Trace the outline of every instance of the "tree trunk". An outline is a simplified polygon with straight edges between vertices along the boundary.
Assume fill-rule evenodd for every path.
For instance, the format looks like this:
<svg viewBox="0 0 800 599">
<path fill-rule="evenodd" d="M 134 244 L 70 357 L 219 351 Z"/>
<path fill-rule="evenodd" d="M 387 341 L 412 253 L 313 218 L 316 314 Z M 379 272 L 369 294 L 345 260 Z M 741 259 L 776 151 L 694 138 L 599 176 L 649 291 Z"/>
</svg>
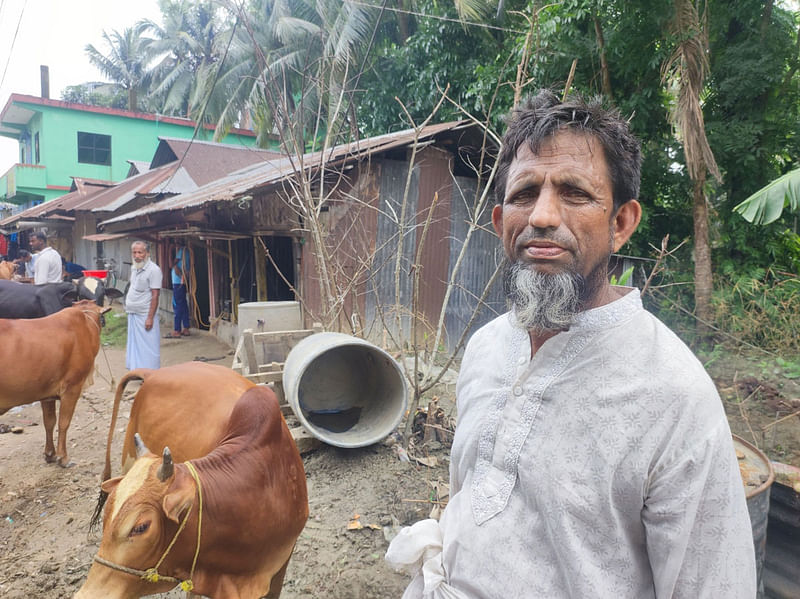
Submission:
<svg viewBox="0 0 800 599">
<path fill-rule="evenodd" d="M 609 100 L 613 100 L 609 68 L 606 54 L 604 38 L 601 25 L 596 15 L 593 18 L 598 47 L 599 56 L 601 65 L 601 70 L 602 92 Z"/>
<path fill-rule="evenodd" d="M 702 342 L 710 336 L 711 329 L 706 323 L 712 323 L 711 298 L 713 287 L 711 255 L 709 239 L 708 212 L 704 190 L 705 178 L 705 173 L 694 182 L 693 205 L 694 235 L 694 250 L 695 268 L 694 272 L 695 296 L 695 315 L 698 319 L 696 326 L 698 341 Z"/>
<path fill-rule="evenodd" d="M 397 4 L 399 10 L 396 15 L 399 36 L 401 45 L 405 45 L 407 40 L 410 35 L 409 19 L 410 15 L 406 12 L 405 13 L 406 8 L 403 0 L 399 0 Z"/>
<path fill-rule="evenodd" d="M 137 111 L 137 94 L 135 89 L 131 87 L 128 90 L 128 109 L 131 111 Z"/>
</svg>

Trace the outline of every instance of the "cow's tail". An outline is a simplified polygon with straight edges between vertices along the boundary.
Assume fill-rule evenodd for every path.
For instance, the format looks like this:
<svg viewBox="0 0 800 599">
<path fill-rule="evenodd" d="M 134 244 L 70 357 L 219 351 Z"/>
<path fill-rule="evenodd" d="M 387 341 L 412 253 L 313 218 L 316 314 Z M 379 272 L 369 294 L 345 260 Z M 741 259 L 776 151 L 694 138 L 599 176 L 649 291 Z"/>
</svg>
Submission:
<svg viewBox="0 0 800 599">
<path fill-rule="evenodd" d="M 154 370 L 143 368 L 130 371 L 122 377 L 117 386 L 112 411 L 111 421 L 108 434 L 104 469 L 101 478 L 101 483 L 111 478 L 111 447 L 119 409 L 119 405 L 126 386 L 131 380 L 139 380 L 144 381 Z M 100 489 L 97 504 L 94 512 L 90 521 L 90 530 L 94 529 L 102 519 L 103 508 L 108 496 L 106 492 Z"/>
</svg>

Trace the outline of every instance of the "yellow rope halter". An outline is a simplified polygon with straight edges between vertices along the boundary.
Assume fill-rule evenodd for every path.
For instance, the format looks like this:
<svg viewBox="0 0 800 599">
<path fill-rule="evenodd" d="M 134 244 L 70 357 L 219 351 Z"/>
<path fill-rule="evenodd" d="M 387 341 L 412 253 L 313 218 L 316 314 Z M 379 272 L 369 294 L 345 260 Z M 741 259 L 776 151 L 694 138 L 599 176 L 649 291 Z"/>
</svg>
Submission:
<svg viewBox="0 0 800 599">
<path fill-rule="evenodd" d="M 202 488 L 198 474 L 193 464 L 188 461 L 184 463 L 197 484 L 198 502 L 198 518 L 196 547 L 188 579 L 182 581 L 175 577 L 159 574 L 158 569 L 171 550 L 186 524 L 191 513 L 191 507 L 187 512 L 180 524 L 176 533 L 159 560 L 154 566 L 144 571 L 116 564 L 98 556 L 94 558 L 96 562 L 116 570 L 139 576 L 149 582 L 155 583 L 161 580 L 179 583 L 182 590 L 188 592 L 193 591 L 194 585 L 192 581 L 199 553 L 201 537 L 203 505 Z"/>
</svg>

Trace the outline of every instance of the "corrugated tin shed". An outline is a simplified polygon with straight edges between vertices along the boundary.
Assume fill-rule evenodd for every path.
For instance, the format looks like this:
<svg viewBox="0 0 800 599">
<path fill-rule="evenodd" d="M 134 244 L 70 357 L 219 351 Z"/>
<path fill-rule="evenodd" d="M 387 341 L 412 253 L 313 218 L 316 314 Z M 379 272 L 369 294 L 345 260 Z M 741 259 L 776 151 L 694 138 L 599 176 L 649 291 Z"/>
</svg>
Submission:
<svg viewBox="0 0 800 599">
<path fill-rule="evenodd" d="M 0 225 L 7 226 L 23 221 L 27 222 L 57 214 L 70 214 L 76 211 L 115 212 L 138 197 L 155 197 L 166 194 L 171 195 L 188 193 L 211 181 L 234 170 L 254 164 L 260 164 L 281 155 L 273 151 L 232 146 L 228 144 L 182 140 L 170 138 L 159 138 L 160 142 L 153 161 L 148 167 L 141 163 L 131 164 L 138 173 L 116 184 L 109 182 L 75 177 L 71 192 L 0 221 Z"/>
<path fill-rule="evenodd" d="M 72 210 L 91 198 L 113 186 L 112 182 L 73 177 L 72 191 L 49 202 L 43 203 L 8 217 L 0 221 L 0 226 L 9 227 L 20 221 L 27 221 L 44 218 L 54 214 Z"/>
<path fill-rule="evenodd" d="M 165 199 L 159 202 L 102 222 L 101 226 L 133 220 L 137 217 L 149 214 L 179 210 L 189 208 L 198 208 L 208 203 L 231 200 L 260 188 L 276 184 L 289 177 L 300 169 L 315 169 L 322 165 L 329 166 L 333 164 L 358 160 L 374 154 L 413 144 L 416 136 L 417 142 L 423 145 L 430 142 L 441 133 L 473 126 L 469 121 L 456 121 L 425 127 L 419 134 L 413 129 L 387 134 L 333 147 L 325 153 L 317 152 L 296 156 L 263 160 L 256 164 L 236 171 L 207 184 L 192 192 Z"/>
<path fill-rule="evenodd" d="M 286 156 L 282 153 L 243 146 L 202 141 L 162 137 L 149 167 L 154 168 L 179 160 L 191 179 L 200 187 L 249 165 L 258 164 L 265 161 L 281 159 Z"/>
</svg>

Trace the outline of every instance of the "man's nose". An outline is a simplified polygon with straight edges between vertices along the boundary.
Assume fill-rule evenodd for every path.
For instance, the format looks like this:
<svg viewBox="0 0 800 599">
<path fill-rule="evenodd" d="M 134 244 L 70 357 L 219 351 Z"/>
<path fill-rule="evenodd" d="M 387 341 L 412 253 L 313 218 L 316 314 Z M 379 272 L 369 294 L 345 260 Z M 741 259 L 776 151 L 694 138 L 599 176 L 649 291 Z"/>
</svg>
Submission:
<svg viewBox="0 0 800 599">
<path fill-rule="evenodd" d="M 552 228 L 557 228 L 561 223 L 561 205 L 557 191 L 550 186 L 545 186 L 540 189 L 538 197 L 534 203 L 529 216 L 529 225 L 534 228 L 539 228 L 543 229 Z"/>
</svg>

